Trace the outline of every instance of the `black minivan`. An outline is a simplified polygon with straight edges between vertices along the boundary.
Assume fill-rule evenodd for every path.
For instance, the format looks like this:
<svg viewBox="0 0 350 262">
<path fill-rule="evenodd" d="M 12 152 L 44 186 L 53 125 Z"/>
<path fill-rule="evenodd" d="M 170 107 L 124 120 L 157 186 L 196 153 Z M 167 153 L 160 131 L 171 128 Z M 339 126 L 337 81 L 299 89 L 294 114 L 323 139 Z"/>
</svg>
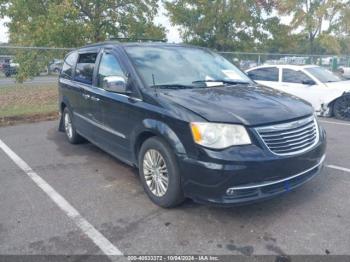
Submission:
<svg viewBox="0 0 350 262">
<path fill-rule="evenodd" d="M 227 206 L 258 201 L 292 190 L 320 173 L 325 159 L 326 141 L 325 132 L 318 124 L 311 106 L 305 101 L 278 91 L 258 85 L 223 57 L 207 49 L 185 45 L 155 42 L 135 43 L 106 42 L 87 46 L 71 52 L 66 56 L 59 79 L 59 103 L 61 115 L 60 130 L 65 132 L 69 141 L 74 144 L 86 139 L 122 161 L 138 168 L 144 190 L 153 202 L 163 207 L 172 207 L 181 203 L 187 197 L 199 202 Z"/>
</svg>

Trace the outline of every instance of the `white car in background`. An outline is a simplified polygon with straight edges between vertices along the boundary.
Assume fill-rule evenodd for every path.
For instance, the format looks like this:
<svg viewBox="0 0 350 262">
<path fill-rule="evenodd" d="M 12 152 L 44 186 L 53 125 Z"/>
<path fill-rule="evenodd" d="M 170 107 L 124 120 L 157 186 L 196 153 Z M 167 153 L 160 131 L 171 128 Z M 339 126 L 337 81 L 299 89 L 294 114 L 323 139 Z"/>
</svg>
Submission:
<svg viewBox="0 0 350 262">
<path fill-rule="evenodd" d="M 339 72 L 341 75 L 343 77 L 350 80 L 350 67 L 340 67 L 339 70 Z"/>
<path fill-rule="evenodd" d="M 269 87 L 294 95 L 307 101 L 312 104 L 317 114 L 321 116 L 334 116 L 339 119 L 350 120 L 350 81 L 346 81 L 325 68 L 313 65 L 306 65 L 302 66 L 294 65 L 264 65 L 247 70 L 246 72 L 251 79 L 260 84 Z"/>
</svg>

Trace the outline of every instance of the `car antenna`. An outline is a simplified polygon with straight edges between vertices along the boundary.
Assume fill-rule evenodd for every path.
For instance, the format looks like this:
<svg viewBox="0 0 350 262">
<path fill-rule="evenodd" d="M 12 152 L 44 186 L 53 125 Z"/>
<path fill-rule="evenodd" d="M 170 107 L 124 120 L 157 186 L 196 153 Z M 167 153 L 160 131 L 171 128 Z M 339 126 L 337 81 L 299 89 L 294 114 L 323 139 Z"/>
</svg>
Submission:
<svg viewBox="0 0 350 262">
<path fill-rule="evenodd" d="M 152 79 L 155 92 L 158 97 L 157 87 L 155 83 L 155 78 L 153 72 L 152 75 Z"/>
</svg>

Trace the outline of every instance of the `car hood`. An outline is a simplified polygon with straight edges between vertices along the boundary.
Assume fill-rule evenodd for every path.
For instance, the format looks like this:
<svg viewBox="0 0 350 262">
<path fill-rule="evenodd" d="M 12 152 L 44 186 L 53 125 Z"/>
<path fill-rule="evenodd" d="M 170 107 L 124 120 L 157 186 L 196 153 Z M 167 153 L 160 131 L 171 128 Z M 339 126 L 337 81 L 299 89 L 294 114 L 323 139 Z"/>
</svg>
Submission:
<svg viewBox="0 0 350 262">
<path fill-rule="evenodd" d="M 340 82 L 335 82 L 325 83 L 326 86 L 331 88 L 335 90 L 343 93 L 344 92 L 350 92 L 350 81 L 338 81 Z"/>
<path fill-rule="evenodd" d="M 197 114 L 211 122 L 236 123 L 240 123 L 248 126 L 261 125 L 285 121 L 313 114 L 313 108 L 305 101 L 274 89 L 260 86 L 251 86 L 243 85 L 241 86 L 235 86 L 207 88 L 201 88 L 178 90 L 161 90 L 160 93 L 163 97 Z"/>
</svg>

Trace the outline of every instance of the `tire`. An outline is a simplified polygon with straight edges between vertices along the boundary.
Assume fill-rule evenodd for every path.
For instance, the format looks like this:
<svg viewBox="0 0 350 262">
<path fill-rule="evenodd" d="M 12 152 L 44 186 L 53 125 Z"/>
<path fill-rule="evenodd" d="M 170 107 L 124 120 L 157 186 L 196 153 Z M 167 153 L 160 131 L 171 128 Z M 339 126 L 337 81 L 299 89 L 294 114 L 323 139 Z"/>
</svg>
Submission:
<svg viewBox="0 0 350 262">
<path fill-rule="evenodd" d="M 333 109 L 333 113 L 335 117 L 336 118 L 342 120 L 346 120 L 350 121 L 350 95 L 344 95 L 340 97 L 334 102 Z"/>
<path fill-rule="evenodd" d="M 63 122 L 63 126 L 66 136 L 68 140 L 71 144 L 78 144 L 82 142 L 83 142 L 83 138 L 77 133 L 72 120 L 72 115 L 69 109 L 66 107 L 63 111 L 62 116 Z"/>
<path fill-rule="evenodd" d="M 139 154 L 139 172 L 141 181 L 144 189 L 149 198 L 157 205 L 166 208 L 174 207 L 182 203 L 185 199 L 181 183 L 181 177 L 175 155 L 167 143 L 160 138 L 156 137 L 152 137 L 144 142 L 141 147 Z M 161 155 L 158 160 L 153 163 L 158 162 L 157 168 L 150 167 L 150 159 L 153 154 L 153 159 L 157 159 L 157 154 Z M 167 186 L 164 193 L 164 186 Z M 167 178 L 167 183 L 165 183 L 165 178 Z M 153 169 L 153 173 L 149 171 Z M 156 184 L 159 184 L 158 189 Z"/>
</svg>

